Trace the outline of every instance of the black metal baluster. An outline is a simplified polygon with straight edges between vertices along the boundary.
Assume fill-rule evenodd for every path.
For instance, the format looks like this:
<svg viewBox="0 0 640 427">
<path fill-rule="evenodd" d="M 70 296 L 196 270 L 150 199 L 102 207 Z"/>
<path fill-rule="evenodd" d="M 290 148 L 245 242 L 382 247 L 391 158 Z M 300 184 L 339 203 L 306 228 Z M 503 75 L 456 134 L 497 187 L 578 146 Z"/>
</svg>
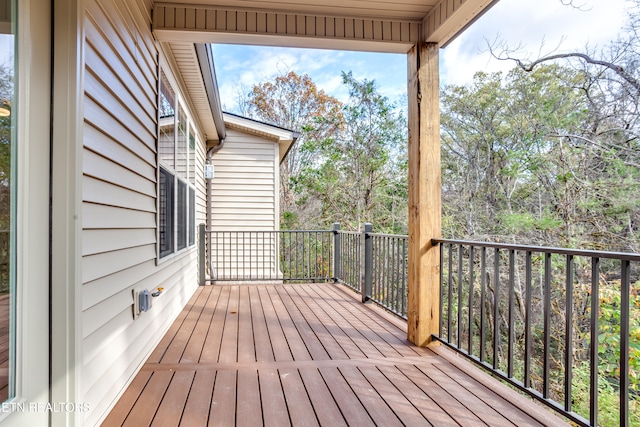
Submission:
<svg viewBox="0 0 640 427">
<path fill-rule="evenodd" d="M 525 347 L 524 374 L 524 386 L 528 388 L 531 386 L 530 376 L 531 364 L 531 320 L 532 300 L 531 302 L 532 294 L 532 251 L 526 251 L 525 270 Z"/>
<path fill-rule="evenodd" d="M 474 286 L 474 247 L 472 244 L 469 249 L 469 294 L 468 319 L 468 352 L 470 355 L 473 354 L 473 306 L 474 298 L 473 300 Z"/>
<path fill-rule="evenodd" d="M 515 298 L 515 250 L 509 250 L 509 291 L 508 302 L 509 306 L 508 311 L 508 364 L 507 369 L 509 378 L 513 378 L 513 364 L 515 333 L 515 328 L 514 324 L 515 318 L 515 306 L 514 302 Z"/>
<path fill-rule="evenodd" d="M 457 347 L 461 349 L 462 341 L 462 326 L 463 320 L 462 311 L 463 289 L 462 285 L 463 275 L 463 245 L 459 245 L 458 250 L 458 285 L 457 291 L 458 296 L 457 301 Z"/>
<path fill-rule="evenodd" d="M 493 368 L 497 369 L 499 365 L 500 325 L 499 318 L 499 302 L 500 260 L 500 249 L 495 247 L 494 252 L 494 309 L 493 318 L 494 322 L 493 329 Z"/>
<path fill-rule="evenodd" d="M 598 425 L 598 381 L 599 359 L 598 355 L 599 323 L 599 305 L 600 259 L 595 257 L 592 260 L 591 287 L 590 339 L 591 337 L 590 350 L 590 423 L 593 427 Z"/>
<path fill-rule="evenodd" d="M 550 338 L 551 292 L 551 253 L 545 253 L 544 272 L 544 323 L 543 327 L 544 331 L 543 366 L 543 396 L 546 400 L 549 398 L 550 386 Z"/>
<path fill-rule="evenodd" d="M 439 247 L 440 265 L 441 267 L 439 273 L 440 278 L 439 279 L 440 296 L 439 313 L 439 337 L 443 338 L 443 307 L 444 297 L 443 274 L 444 256 L 443 251 L 444 253 L 444 245 L 439 243 Z M 404 298 L 403 300 L 403 315 L 404 313 Z M 404 259 L 404 249 L 403 251 L 403 261 Z M 403 283 L 403 289 L 404 287 L 404 281 Z"/>
<path fill-rule="evenodd" d="M 486 311 L 485 307 L 486 299 L 486 248 L 482 246 L 481 251 L 481 294 L 480 301 L 481 299 L 480 310 L 480 361 L 484 363 L 486 356 L 486 347 L 485 340 L 486 334 L 485 325 Z"/>
<path fill-rule="evenodd" d="M 447 342 L 451 343 L 452 316 L 452 300 L 453 296 L 452 281 L 452 262 L 453 244 L 449 244 L 448 257 L 448 295 L 447 308 L 448 312 L 447 317 L 448 324 L 447 335 Z"/>
<path fill-rule="evenodd" d="M 564 391 L 565 395 L 565 410 L 570 413 L 572 406 L 572 374 L 573 352 L 573 281 L 574 259 L 573 255 L 566 255 L 566 271 L 565 294 L 566 303 L 565 304 L 565 317 L 566 321 L 565 328 L 565 356 L 564 360 L 565 366 Z"/>
<path fill-rule="evenodd" d="M 629 306 L 630 286 L 630 261 L 626 260 L 622 260 L 621 265 L 621 290 L 620 335 L 620 426 L 625 427 L 629 425 L 629 354 L 630 310 Z"/>
</svg>

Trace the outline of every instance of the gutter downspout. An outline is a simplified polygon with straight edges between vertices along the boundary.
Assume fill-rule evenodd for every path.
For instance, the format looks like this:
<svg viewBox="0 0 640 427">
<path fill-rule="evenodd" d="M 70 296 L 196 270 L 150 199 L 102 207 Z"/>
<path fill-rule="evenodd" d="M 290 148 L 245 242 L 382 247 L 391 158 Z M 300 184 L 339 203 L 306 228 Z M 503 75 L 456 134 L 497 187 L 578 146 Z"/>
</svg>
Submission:
<svg viewBox="0 0 640 427">
<path fill-rule="evenodd" d="M 211 45 L 207 44 L 196 43 L 194 46 L 206 93 L 218 136 L 219 143 L 217 145 L 207 149 L 205 164 L 212 164 L 212 156 L 223 147 L 226 133 L 216 76 L 212 50 Z M 212 180 L 208 179 L 206 185 L 206 213 L 205 226 L 207 230 L 211 230 L 212 224 Z M 209 262 L 205 267 L 208 271 L 209 277 L 212 277 L 213 270 L 211 256 L 208 256 Z M 212 254 L 212 246 L 211 237 L 207 241 L 207 254 Z"/>
<path fill-rule="evenodd" d="M 206 230 L 211 230 L 212 226 L 212 189 L 213 191 L 212 179 L 207 179 L 206 182 Z M 206 164 L 212 165 L 213 155 L 223 148 L 224 144 L 224 138 L 219 143 L 219 144 L 208 149 L 206 155 Z M 209 264 L 206 266 L 209 277 L 212 277 L 213 269 L 211 257 L 209 257 Z M 207 247 L 206 249 L 208 254 L 212 254 L 212 246 L 211 237 L 207 241 Z"/>
</svg>

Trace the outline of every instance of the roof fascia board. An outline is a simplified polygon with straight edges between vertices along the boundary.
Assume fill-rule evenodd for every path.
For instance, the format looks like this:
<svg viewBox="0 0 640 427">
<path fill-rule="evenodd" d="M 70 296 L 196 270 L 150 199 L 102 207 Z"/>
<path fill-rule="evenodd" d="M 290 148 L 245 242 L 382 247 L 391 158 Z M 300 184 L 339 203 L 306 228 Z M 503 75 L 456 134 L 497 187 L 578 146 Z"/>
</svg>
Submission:
<svg viewBox="0 0 640 427">
<path fill-rule="evenodd" d="M 216 75 L 215 70 L 212 50 L 210 45 L 206 44 L 196 43 L 195 46 L 198 61 L 209 103 L 218 135 L 218 140 L 221 141 L 226 137 L 226 132 Z"/>
<path fill-rule="evenodd" d="M 280 164 L 285 159 L 294 144 L 301 134 L 297 132 L 274 126 L 261 122 L 228 113 L 224 113 L 225 123 L 231 128 L 235 128 L 241 131 L 251 133 L 261 137 L 268 137 L 278 143 L 279 147 L 279 154 Z"/>
<path fill-rule="evenodd" d="M 444 48 L 500 0 L 441 0 L 424 19 L 422 24 L 423 38 L 426 42 L 438 43 L 440 47 Z"/>
<path fill-rule="evenodd" d="M 278 141 L 294 140 L 299 135 L 297 132 L 270 125 L 266 123 L 260 122 L 239 116 L 226 113 L 223 113 L 225 123 L 229 125 L 248 129 L 249 130 L 253 130 L 258 134 L 265 134 Z"/>
</svg>

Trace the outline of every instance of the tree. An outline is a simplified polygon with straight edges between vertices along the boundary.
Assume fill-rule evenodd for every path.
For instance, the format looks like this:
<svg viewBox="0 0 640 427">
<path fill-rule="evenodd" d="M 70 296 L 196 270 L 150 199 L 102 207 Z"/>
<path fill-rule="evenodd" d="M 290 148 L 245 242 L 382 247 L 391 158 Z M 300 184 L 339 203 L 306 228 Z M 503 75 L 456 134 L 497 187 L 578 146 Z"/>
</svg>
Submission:
<svg viewBox="0 0 640 427">
<path fill-rule="evenodd" d="M 351 74 L 342 72 L 342 79 L 349 91 L 349 100 L 342 110 L 343 123 L 335 134 L 322 140 L 318 154 L 306 167 L 299 183 L 308 192 L 310 199 L 320 200 L 322 207 L 321 223 L 336 221 L 343 223 L 345 228 L 356 229 L 362 222 L 372 222 L 380 231 L 406 232 L 406 199 L 407 195 L 406 172 L 406 121 L 389 100 L 378 93 L 375 80 L 358 80 Z"/>
<path fill-rule="evenodd" d="M 640 242 L 637 226 L 640 216 L 640 152 L 637 139 L 638 127 L 633 98 L 615 82 L 591 67 L 578 68 L 540 63 L 529 73 L 517 67 L 506 75 L 478 73 L 470 85 L 445 87 L 442 92 L 442 117 L 444 233 L 452 237 L 479 240 L 509 241 L 513 243 L 637 252 Z M 539 326 L 544 312 L 549 313 L 552 342 L 549 356 L 554 372 L 564 372 L 566 347 L 562 335 L 568 312 L 564 302 L 566 264 L 561 260 L 551 261 L 550 307 L 543 306 L 543 277 L 533 277 L 529 313 L 524 305 L 525 267 L 522 254 L 515 253 L 512 277 L 498 270 L 497 276 L 486 276 L 487 293 L 495 295 L 495 288 L 512 280 L 515 299 L 514 330 L 518 343 L 513 350 L 519 360 L 525 355 L 522 334 L 525 316 Z M 600 290 L 599 329 L 600 402 L 616 402 L 620 375 L 620 264 L 603 260 L 599 268 Z M 572 314 L 574 329 L 573 352 L 568 359 L 574 368 L 574 407 L 584 417 L 588 413 L 589 391 L 588 352 L 590 337 L 591 264 L 587 258 L 575 257 Z M 635 391 L 640 385 L 637 359 L 640 354 L 638 321 L 640 313 L 636 296 L 640 287 L 638 266 L 634 265 L 631 272 L 630 379 L 632 394 L 630 405 L 635 409 L 639 403 Z M 487 315 L 507 312 L 509 302 L 505 291 L 499 299 L 487 298 Z M 510 332 L 508 321 L 501 317 L 485 338 L 491 343 L 494 333 L 504 342 Z M 617 426 L 619 417 L 614 405 L 602 405 L 601 422 Z M 551 373 L 551 396 L 558 401 L 562 398 L 562 376 Z M 540 336 L 533 327 L 533 348 L 541 348 Z M 532 385 L 535 389 L 542 382 L 532 370 Z M 504 364 L 504 349 L 497 347 L 500 364 Z M 541 269 L 541 258 L 533 259 L 533 269 Z M 487 266 L 493 262 L 490 253 Z"/>
<path fill-rule="evenodd" d="M 490 51 L 494 57 L 500 60 L 512 61 L 525 71 L 530 72 L 540 64 L 565 59 L 569 61 L 574 60 L 601 68 L 607 72 L 610 78 L 615 78 L 620 85 L 626 86 L 628 91 L 635 92 L 636 99 L 640 91 L 640 77 L 637 57 L 640 53 L 640 0 L 627 0 L 633 5 L 628 8 L 628 19 L 620 36 L 599 52 L 587 51 L 583 52 L 551 53 L 530 61 L 518 56 L 518 50 L 511 47 L 503 41 L 489 46 Z M 580 9 L 582 5 L 578 5 L 572 0 L 561 0 L 562 4 Z"/>
<path fill-rule="evenodd" d="M 12 146 L 11 145 L 13 125 L 11 115 L 0 115 L 0 230 L 8 230 L 10 226 L 10 190 Z M 13 72 L 11 67 L 3 64 L 0 68 L 0 107 L 9 111 L 11 110 L 11 103 L 13 96 Z"/>
<path fill-rule="evenodd" d="M 445 87 L 442 95 L 444 231 L 449 235 L 558 246 L 635 251 L 640 240 L 635 224 L 640 220 L 640 199 L 629 195 L 636 194 L 640 184 L 638 143 L 634 136 L 637 132 L 637 121 L 629 109 L 631 101 L 602 83 L 598 74 L 557 65 L 540 65 L 530 74 L 516 68 L 506 75 L 478 73 L 470 85 Z"/>
<path fill-rule="evenodd" d="M 308 226 L 309 218 L 300 218 L 301 213 L 298 203 L 300 196 L 293 187 L 301 172 L 303 165 L 310 163 L 317 154 L 318 142 L 332 135 L 343 123 L 341 108 L 341 103 L 318 88 L 308 75 L 301 76 L 292 71 L 275 77 L 273 81 L 261 83 L 254 86 L 248 95 L 246 103 L 246 112 L 249 116 L 265 122 L 299 132 L 300 136 L 287 155 L 280 168 L 280 199 L 283 216 L 290 219 L 287 228 Z M 310 214 L 311 219 L 316 215 Z"/>
</svg>

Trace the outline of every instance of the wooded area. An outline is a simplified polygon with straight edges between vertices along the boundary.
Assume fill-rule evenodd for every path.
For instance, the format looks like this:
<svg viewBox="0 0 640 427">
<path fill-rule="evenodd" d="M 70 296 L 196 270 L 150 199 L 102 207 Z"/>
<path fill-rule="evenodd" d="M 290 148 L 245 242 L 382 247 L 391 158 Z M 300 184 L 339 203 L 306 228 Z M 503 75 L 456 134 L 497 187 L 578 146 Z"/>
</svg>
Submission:
<svg viewBox="0 0 640 427">
<path fill-rule="evenodd" d="M 467 85 L 446 85 L 441 88 L 442 224 L 444 238 L 640 253 L 640 11 L 640 1 L 636 0 L 619 38 L 598 51 L 553 55 L 526 63 L 506 46 L 492 48 L 493 55 L 501 59 L 513 60 L 515 67 L 508 73 L 478 73 Z M 332 222 L 341 222 L 343 229 L 356 230 L 362 222 L 372 222 L 375 232 L 407 234 L 407 127 L 404 109 L 379 94 L 375 81 L 356 80 L 351 73 L 342 73 L 343 83 L 349 90 L 349 99 L 344 105 L 317 88 L 310 78 L 292 73 L 255 86 L 245 101 L 244 110 L 255 118 L 303 132 L 297 146 L 282 167 L 282 229 L 327 229 Z M 620 372 L 620 267 L 603 262 L 600 268 L 600 333 L 598 350 L 601 375 L 600 418 L 603 425 L 617 425 L 616 403 Z M 575 325 L 573 376 L 578 391 L 574 397 L 576 412 L 588 414 L 588 358 L 591 278 L 590 264 L 576 259 L 572 318 Z M 640 383 L 640 266 L 631 264 L 629 369 L 632 425 L 640 425 L 637 402 Z M 522 325 L 527 315 L 522 294 L 523 263 L 516 262 L 516 324 Z M 553 325 L 563 325 L 568 316 L 565 306 L 554 302 L 551 306 Z M 558 261 L 552 291 L 561 296 L 564 283 L 562 263 Z M 552 358 L 557 358 L 558 376 L 564 371 L 564 345 L 559 341 Z M 533 319 L 547 309 L 541 304 L 533 304 Z M 501 334 L 506 332 L 506 319 L 501 320 Z M 543 295 L 540 281 L 533 293 Z"/>
</svg>

